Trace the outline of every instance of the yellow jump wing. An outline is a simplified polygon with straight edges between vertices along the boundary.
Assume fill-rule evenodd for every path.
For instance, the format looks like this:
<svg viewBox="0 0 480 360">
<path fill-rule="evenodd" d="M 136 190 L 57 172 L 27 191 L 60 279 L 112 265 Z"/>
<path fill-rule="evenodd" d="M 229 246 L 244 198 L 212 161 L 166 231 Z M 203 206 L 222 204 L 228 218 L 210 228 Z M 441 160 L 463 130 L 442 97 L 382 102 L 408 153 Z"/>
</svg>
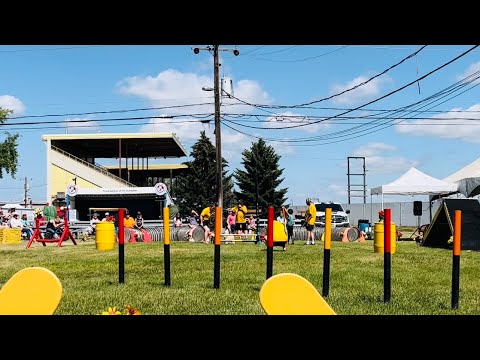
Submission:
<svg viewBox="0 0 480 360">
<path fill-rule="evenodd" d="M 335 312 L 323 298 L 313 285 L 307 280 L 299 275 L 292 273 L 282 273 L 273 276 L 266 280 L 262 286 L 259 296 L 261 305 L 267 315 L 336 315 Z"/>
<path fill-rule="evenodd" d="M 62 284 L 56 275 L 51 271 L 42 267 L 29 267 L 21 270 L 14 274 L 4 285 L 0 290 L 0 315 L 53 315 L 60 303 L 62 296 Z"/>
</svg>

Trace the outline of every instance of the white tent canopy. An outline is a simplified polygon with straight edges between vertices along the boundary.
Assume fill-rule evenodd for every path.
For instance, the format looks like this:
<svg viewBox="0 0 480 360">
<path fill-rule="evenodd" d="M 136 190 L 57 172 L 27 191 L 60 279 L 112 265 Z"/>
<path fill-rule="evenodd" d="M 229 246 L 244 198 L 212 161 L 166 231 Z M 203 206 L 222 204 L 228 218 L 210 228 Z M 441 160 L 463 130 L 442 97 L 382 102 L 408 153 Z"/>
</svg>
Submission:
<svg viewBox="0 0 480 360">
<path fill-rule="evenodd" d="M 8 203 L 2 206 L 1 205 L 1 209 L 26 209 L 25 207 L 19 204 L 13 203 Z"/>
<path fill-rule="evenodd" d="M 478 159 L 444 179 L 444 181 L 455 182 L 458 186 L 458 191 L 466 197 L 472 197 L 476 195 L 480 194 L 480 157 Z"/>
<path fill-rule="evenodd" d="M 445 194 L 457 192 L 458 188 L 457 184 L 435 178 L 424 173 L 413 167 L 404 174 L 392 182 L 388 184 L 377 187 L 371 189 L 371 195 L 387 194 L 408 195 L 432 195 Z"/>
</svg>

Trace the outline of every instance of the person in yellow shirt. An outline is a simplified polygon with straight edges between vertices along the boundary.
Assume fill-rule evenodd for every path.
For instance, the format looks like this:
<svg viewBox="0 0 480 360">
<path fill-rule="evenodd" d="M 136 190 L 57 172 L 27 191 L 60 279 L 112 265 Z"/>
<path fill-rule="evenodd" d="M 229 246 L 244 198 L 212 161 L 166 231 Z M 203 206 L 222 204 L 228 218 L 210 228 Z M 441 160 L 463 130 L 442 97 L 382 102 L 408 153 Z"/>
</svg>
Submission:
<svg viewBox="0 0 480 360">
<path fill-rule="evenodd" d="M 314 234 L 313 229 L 314 231 L 316 216 L 316 208 L 314 204 L 310 199 L 306 199 L 306 203 L 308 207 L 308 208 L 305 214 L 305 221 L 307 233 L 307 238 L 306 245 L 310 245 L 310 243 L 315 246 Z"/>
<path fill-rule="evenodd" d="M 242 200 L 239 200 L 237 206 L 230 210 L 236 213 L 236 222 L 235 227 L 237 235 L 238 234 L 245 234 L 248 232 L 247 229 L 247 225 L 246 221 L 247 217 L 247 207 L 244 205 Z"/>
<path fill-rule="evenodd" d="M 211 204 L 209 206 L 204 208 L 201 213 L 200 216 L 200 224 L 204 229 L 204 240 L 203 242 L 208 244 L 210 242 L 210 238 L 212 233 L 212 227 L 211 216 L 213 216 L 214 210 L 214 206 L 215 205 Z"/>
<path fill-rule="evenodd" d="M 133 228 L 135 226 L 136 222 L 134 218 L 132 218 L 128 212 L 125 213 L 124 222 L 124 227 L 129 228 Z"/>
</svg>

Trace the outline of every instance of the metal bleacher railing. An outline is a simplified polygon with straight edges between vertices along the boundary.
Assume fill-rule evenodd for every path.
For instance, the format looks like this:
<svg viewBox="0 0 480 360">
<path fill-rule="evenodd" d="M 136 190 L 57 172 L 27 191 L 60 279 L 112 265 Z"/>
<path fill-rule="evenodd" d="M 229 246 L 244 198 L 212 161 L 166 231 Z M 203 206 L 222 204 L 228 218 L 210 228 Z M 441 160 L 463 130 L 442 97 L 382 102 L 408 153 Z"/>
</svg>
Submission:
<svg viewBox="0 0 480 360">
<path fill-rule="evenodd" d="M 110 178 L 122 183 L 127 186 L 130 187 L 136 187 L 136 185 L 125 180 L 111 173 L 107 170 L 101 166 L 94 164 L 88 162 L 58 148 L 52 145 L 51 149 L 80 163 L 83 165 L 88 167 L 96 171 L 100 172 L 104 175 L 110 177 Z"/>
</svg>

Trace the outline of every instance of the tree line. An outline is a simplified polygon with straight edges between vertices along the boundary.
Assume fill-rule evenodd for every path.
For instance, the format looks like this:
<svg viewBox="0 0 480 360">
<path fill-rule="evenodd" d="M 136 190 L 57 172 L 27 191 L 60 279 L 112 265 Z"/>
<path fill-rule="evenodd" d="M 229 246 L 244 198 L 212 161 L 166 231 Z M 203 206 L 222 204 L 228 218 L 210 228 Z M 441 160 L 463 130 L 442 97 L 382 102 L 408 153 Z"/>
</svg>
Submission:
<svg viewBox="0 0 480 360">
<path fill-rule="evenodd" d="M 250 149 L 245 149 L 241 152 L 243 169 L 238 168 L 228 175 L 228 161 L 222 157 L 223 195 L 223 209 L 234 207 L 239 200 L 243 200 L 248 209 L 256 209 L 264 215 L 269 205 L 279 209 L 285 202 L 288 188 L 279 188 L 284 179 L 282 176 L 284 169 L 279 167 L 280 156 L 275 151 L 272 146 L 267 145 L 261 137 L 257 142 L 252 142 Z M 185 172 L 177 177 L 177 185 L 175 189 L 175 201 L 181 214 L 190 214 L 192 209 L 199 210 L 217 201 L 216 176 L 216 149 L 203 130 L 198 140 L 192 147 L 190 156 L 193 160 L 182 163 L 188 166 Z"/>
</svg>

